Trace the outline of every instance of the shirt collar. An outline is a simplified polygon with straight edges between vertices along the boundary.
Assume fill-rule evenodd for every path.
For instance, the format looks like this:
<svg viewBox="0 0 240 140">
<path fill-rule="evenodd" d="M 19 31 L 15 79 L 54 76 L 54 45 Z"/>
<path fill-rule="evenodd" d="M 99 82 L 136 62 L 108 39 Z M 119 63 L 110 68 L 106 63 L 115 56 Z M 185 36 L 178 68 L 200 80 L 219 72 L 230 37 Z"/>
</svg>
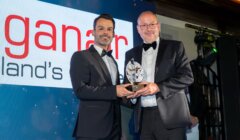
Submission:
<svg viewBox="0 0 240 140">
<path fill-rule="evenodd" d="M 156 45 L 157 43 L 156 48 L 155 50 L 158 50 L 158 47 L 160 42 L 160 38 L 159 36 L 156 40 Z M 144 50 L 143 48 L 144 52 L 147 52 Z M 144 43 L 146 43 L 145 40 Z"/>
<path fill-rule="evenodd" d="M 104 49 L 96 45 L 94 45 L 94 47 L 100 56 L 101 56 L 101 54 L 103 50 Z"/>
</svg>

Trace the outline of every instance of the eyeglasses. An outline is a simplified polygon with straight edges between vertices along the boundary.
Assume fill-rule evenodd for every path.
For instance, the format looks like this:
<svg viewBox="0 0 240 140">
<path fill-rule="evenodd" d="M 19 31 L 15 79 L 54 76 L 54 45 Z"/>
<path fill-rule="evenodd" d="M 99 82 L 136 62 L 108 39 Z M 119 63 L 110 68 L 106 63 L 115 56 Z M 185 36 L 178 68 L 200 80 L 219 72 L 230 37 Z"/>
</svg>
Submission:
<svg viewBox="0 0 240 140">
<path fill-rule="evenodd" d="M 159 24 L 157 23 L 154 24 L 153 22 L 152 24 L 148 24 L 138 25 L 142 30 L 146 30 L 147 28 L 154 29 L 156 26 L 157 25 Z"/>
</svg>

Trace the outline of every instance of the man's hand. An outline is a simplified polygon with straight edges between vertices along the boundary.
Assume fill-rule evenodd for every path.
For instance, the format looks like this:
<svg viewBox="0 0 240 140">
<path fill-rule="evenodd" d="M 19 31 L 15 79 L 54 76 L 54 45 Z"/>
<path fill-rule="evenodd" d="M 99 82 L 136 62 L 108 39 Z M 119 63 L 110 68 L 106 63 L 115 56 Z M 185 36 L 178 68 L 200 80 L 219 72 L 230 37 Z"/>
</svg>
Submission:
<svg viewBox="0 0 240 140">
<path fill-rule="evenodd" d="M 129 96 L 135 93 L 126 89 L 127 85 L 128 86 L 132 84 L 121 84 L 123 85 L 118 85 L 116 86 L 117 94 L 118 97 L 122 97 Z"/>
<path fill-rule="evenodd" d="M 145 84 L 147 85 L 143 88 L 135 92 L 134 94 L 127 96 L 127 98 L 135 98 L 140 96 L 144 96 L 151 95 L 155 94 L 161 90 L 158 88 L 157 84 L 149 82 L 142 82 L 138 84 Z"/>
<path fill-rule="evenodd" d="M 196 117 L 191 115 L 191 123 L 192 123 L 191 127 L 192 127 L 196 126 L 199 122 L 198 118 Z"/>
</svg>

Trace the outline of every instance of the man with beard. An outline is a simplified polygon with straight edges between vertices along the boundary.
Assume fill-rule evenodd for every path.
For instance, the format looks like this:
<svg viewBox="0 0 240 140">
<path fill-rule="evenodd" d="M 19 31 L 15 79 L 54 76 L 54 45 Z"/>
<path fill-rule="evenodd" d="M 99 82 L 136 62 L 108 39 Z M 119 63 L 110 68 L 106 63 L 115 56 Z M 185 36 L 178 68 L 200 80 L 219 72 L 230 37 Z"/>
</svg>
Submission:
<svg viewBox="0 0 240 140">
<path fill-rule="evenodd" d="M 119 101 L 119 97 L 129 96 L 133 93 L 124 88 L 130 84 L 122 85 L 116 85 L 120 83 L 119 78 L 118 66 L 111 54 L 111 49 L 109 52 L 109 47 L 112 40 L 114 36 L 115 22 L 111 15 L 106 14 L 102 14 L 94 20 L 93 30 L 94 44 L 89 49 L 79 52 L 75 52 L 71 58 L 70 71 L 71 80 L 74 92 L 78 99 L 80 100 L 79 105 L 79 109 L 78 116 L 73 135 L 77 140 L 120 140 L 121 134 L 121 118 Z"/>
</svg>

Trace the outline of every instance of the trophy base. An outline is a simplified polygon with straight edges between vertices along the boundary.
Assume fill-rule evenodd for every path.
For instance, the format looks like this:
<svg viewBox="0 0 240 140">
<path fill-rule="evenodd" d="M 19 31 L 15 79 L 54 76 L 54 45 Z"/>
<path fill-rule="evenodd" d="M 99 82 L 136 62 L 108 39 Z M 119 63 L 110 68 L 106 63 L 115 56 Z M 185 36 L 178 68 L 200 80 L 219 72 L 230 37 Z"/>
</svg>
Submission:
<svg viewBox="0 0 240 140">
<path fill-rule="evenodd" d="M 134 84 L 127 87 L 126 88 L 130 91 L 136 92 L 137 91 L 147 86 L 145 85 L 147 84 L 142 84 L 134 83 Z"/>
</svg>

